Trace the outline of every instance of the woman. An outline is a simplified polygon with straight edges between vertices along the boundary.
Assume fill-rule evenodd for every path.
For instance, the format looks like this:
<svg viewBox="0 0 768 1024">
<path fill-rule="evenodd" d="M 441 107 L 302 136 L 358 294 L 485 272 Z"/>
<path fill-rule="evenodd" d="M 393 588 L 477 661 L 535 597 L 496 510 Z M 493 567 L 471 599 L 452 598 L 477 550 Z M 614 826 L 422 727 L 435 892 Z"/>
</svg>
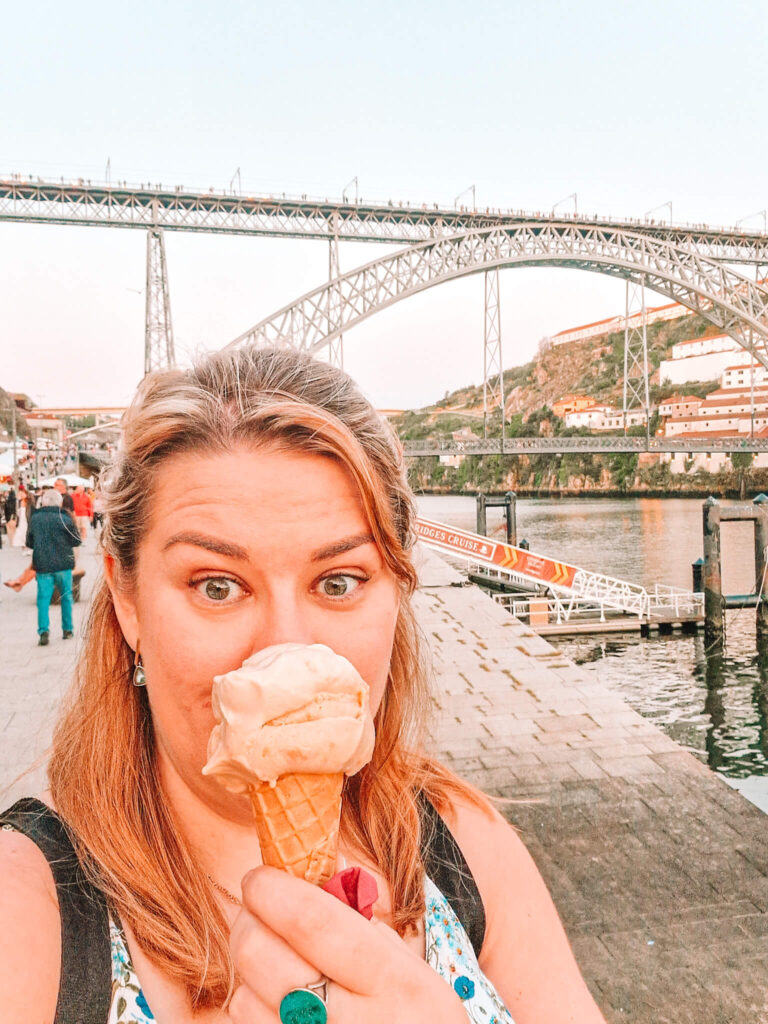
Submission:
<svg viewBox="0 0 768 1024">
<path fill-rule="evenodd" d="M 4 508 L 7 533 L 9 541 L 9 546 L 14 547 L 14 539 L 18 521 L 18 514 L 16 493 L 13 486 L 10 486 L 4 496 Z"/>
<path fill-rule="evenodd" d="M 99 1021 L 174 1024 L 215 1020 L 251 1024 L 327 1019 L 331 1024 L 445 1022 L 600 1024 L 603 1020 L 579 974 L 549 895 L 518 837 L 479 793 L 421 752 L 427 692 L 411 598 L 416 579 L 411 558 L 413 510 L 396 441 L 345 374 L 294 352 L 244 350 L 217 354 L 191 372 L 171 371 L 147 377 L 125 418 L 122 447 L 104 483 L 104 581 L 96 593 L 72 698 L 54 736 L 45 804 L 63 819 L 94 890 L 106 895 L 113 960 L 110 973 L 88 981 Z M 342 862 L 361 866 L 376 878 L 379 894 L 372 923 L 319 888 L 263 866 L 248 802 L 201 773 L 212 724 L 211 679 L 237 667 L 256 650 L 288 641 L 326 644 L 349 659 L 369 685 L 377 735 L 372 762 L 346 782 L 341 828 Z M 28 829 L 20 811 L 0 837 L 0 978 L 5 1022 L 54 1021 L 86 1020 L 68 975 L 99 959 L 106 935 L 64 912 L 74 883 L 53 881 L 50 815 L 27 803 Z M 285 999 L 307 989 L 320 994 L 318 1016 L 290 1017 Z"/>
<path fill-rule="evenodd" d="M 28 505 L 29 499 L 27 490 L 20 487 L 18 499 L 18 515 L 16 532 L 12 544 L 13 547 L 25 547 L 26 533 L 28 522 Z"/>
</svg>

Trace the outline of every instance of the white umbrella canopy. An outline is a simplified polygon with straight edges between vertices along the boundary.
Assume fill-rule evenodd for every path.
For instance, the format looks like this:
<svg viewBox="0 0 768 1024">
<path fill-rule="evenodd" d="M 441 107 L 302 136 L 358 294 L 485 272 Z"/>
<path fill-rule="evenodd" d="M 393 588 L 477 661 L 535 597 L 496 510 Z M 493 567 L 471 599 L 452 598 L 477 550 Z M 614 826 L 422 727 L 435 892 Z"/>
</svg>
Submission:
<svg viewBox="0 0 768 1024">
<path fill-rule="evenodd" d="M 94 487 L 93 480 L 81 477 L 76 474 L 70 473 L 68 474 L 59 474 L 39 480 L 38 486 L 44 487 L 53 485 L 56 480 L 61 479 L 65 480 L 69 488 L 81 485 L 88 487 Z"/>
<path fill-rule="evenodd" d="M 14 459 L 12 450 L 0 452 L 0 477 L 9 477 L 12 475 L 14 467 Z"/>
</svg>

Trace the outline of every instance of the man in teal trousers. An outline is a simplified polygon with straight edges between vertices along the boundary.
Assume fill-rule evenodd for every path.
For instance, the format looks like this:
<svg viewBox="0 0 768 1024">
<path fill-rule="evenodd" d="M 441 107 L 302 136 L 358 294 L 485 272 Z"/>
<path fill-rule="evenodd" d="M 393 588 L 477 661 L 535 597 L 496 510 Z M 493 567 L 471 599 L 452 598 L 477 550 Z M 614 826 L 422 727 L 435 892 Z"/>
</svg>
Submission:
<svg viewBox="0 0 768 1024">
<path fill-rule="evenodd" d="M 73 637 L 73 626 L 72 571 L 75 564 L 73 548 L 81 544 L 79 532 L 71 515 L 62 509 L 62 496 L 57 490 L 49 489 L 43 492 L 41 505 L 30 518 L 25 545 L 33 551 L 32 566 L 36 571 L 37 593 L 38 644 L 44 646 L 48 644 L 50 631 L 49 610 L 54 588 L 58 587 L 61 597 L 62 630 L 64 639 Z"/>
</svg>

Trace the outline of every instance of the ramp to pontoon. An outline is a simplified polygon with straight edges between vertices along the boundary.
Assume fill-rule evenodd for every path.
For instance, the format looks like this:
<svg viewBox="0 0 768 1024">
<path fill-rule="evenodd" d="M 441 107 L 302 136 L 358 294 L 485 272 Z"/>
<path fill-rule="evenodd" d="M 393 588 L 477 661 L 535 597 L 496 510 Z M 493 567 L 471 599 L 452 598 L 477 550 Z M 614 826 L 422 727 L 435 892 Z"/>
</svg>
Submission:
<svg viewBox="0 0 768 1024">
<path fill-rule="evenodd" d="M 421 541 L 428 546 L 450 554 L 484 570 L 489 579 L 505 580 L 516 586 L 545 586 L 556 595 L 594 601 L 596 605 L 644 618 L 665 618 L 670 601 L 678 606 L 689 601 L 692 607 L 698 603 L 699 595 L 676 588 L 657 586 L 652 594 L 643 586 L 578 567 L 534 552 L 495 541 L 487 537 L 424 518 L 417 518 L 416 529 Z"/>
</svg>

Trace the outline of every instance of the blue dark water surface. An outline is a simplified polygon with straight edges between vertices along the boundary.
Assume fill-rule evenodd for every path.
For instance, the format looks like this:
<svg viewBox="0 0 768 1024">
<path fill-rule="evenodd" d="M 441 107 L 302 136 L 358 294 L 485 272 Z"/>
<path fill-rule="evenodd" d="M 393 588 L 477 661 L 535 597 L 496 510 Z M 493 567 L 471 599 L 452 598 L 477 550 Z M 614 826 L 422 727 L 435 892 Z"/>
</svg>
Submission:
<svg viewBox="0 0 768 1024">
<path fill-rule="evenodd" d="M 732 780 L 768 775 L 768 651 L 757 652 L 754 609 L 727 612 L 727 634 L 724 650 L 706 649 L 703 634 L 642 638 L 636 634 L 552 638 L 557 647 L 576 663 L 588 666 L 603 682 L 619 691 L 638 712 L 653 720 L 678 742 Z M 656 582 L 691 589 L 691 564 L 702 555 L 701 499 L 581 499 L 520 499 L 518 503 L 518 538 L 527 538 L 533 551 L 652 588 Z M 753 525 L 732 523 L 722 525 L 723 591 L 727 593 L 751 593 L 754 583 Z M 417 500 L 422 515 L 468 529 L 475 530 L 475 498 L 423 496 Z M 488 531 L 503 540 L 501 509 L 488 509 Z"/>
</svg>

